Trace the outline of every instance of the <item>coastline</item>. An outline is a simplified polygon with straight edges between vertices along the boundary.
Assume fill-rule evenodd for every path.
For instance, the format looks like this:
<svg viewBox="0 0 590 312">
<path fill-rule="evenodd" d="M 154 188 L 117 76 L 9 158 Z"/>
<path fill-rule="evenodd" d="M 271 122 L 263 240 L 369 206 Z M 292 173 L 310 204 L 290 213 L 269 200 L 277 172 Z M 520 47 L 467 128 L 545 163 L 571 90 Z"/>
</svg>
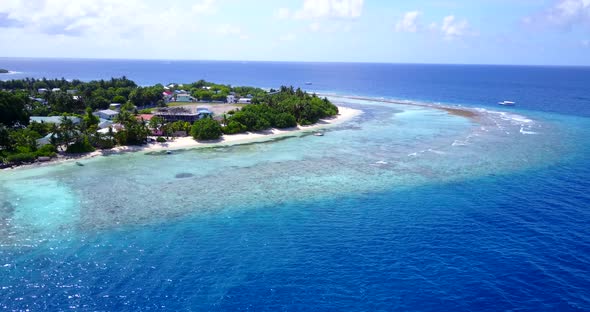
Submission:
<svg viewBox="0 0 590 312">
<path fill-rule="evenodd" d="M 445 111 L 449 114 L 466 118 L 470 119 L 474 121 L 478 121 L 479 113 L 470 109 L 457 106 L 447 106 L 425 103 L 420 103 L 400 100 L 396 100 L 373 98 L 369 97 L 357 96 L 350 96 L 334 94 L 326 94 L 316 93 L 318 96 L 358 100 L 366 101 L 379 102 L 411 106 L 424 107 L 436 109 Z"/>
<path fill-rule="evenodd" d="M 139 146 L 119 146 L 109 150 L 99 150 L 89 153 L 77 155 L 62 155 L 45 162 L 38 162 L 12 167 L 5 168 L 1 170 L 11 170 L 31 168 L 54 165 L 62 163 L 82 160 L 96 157 L 137 152 L 152 152 L 190 149 L 217 146 L 262 142 L 284 136 L 324 129 L 350 120 L 362 114 L 363 111 L 347 107 L 338 106 L 339 114 L 331 118 L 322 119 L 316 124 L 285 129 L 272 129 L 261 132 L 252 132 L 229 135 L 223 135 L 220 140 L 199 142 L 189 136 L 176 138 L 174 140 L 161 143 L 150 143 Z"/>
</svg>

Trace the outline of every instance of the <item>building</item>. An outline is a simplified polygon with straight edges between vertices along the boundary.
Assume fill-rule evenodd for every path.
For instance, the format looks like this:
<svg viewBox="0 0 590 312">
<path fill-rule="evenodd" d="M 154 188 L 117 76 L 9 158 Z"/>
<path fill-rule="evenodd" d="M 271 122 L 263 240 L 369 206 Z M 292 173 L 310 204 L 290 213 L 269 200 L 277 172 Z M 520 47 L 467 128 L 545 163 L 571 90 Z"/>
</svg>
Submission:
<svg viewBox="0 0 590 312">
<path fill-rule="evenodd" d="M 62 123 L 64 117 L 62 116 L 48 116 L 50 117 L 42 116 L 32 116 L 28 119 L 30 123 L 34 122 L 43 123 L 57 124 L 58 125 Z M 74 124 L 78 124 L 81 122 L 81 118 L 77 117 L 73 117 L 67 116 L 66 119 L 71 120 Z"/>
<path fill-rule="evenodd" d="M 49 90 L 45 88 L 39 88 L 38 91 L 39 94 L 42 94 L 47 92 Z"/>
<path fill-rule="evenodd" d="M 193 98 L 188 94 L 178 94 L 176 97 L 176 101 L 179 102 L 192 102 L 193 100 Z"/>
<path fill-rule="evenodd" d="M 46 105 L 48 104 L 46 100 L 42 98 L 29 97 L 30 100 L 36 102 L 40 103 L 41 104 Z"/>
<path fill-rule="evenodd" d="M 113 125 L 113 121 L 104 119 L 100 119 L 99 121 L 98 128 L 100 129 L 104 129 L 109 127 Z"/>
<path fill-rule="evenodd" d="M 59 88 L 54 88 L 53 87 L 52 92 L 59 92 L 62 90 Z"/>
<path fill-rule="evenodd" d="M 139 121 L 144 121 L 148 122 L 155 116 L 152 114 L 140 114 L 136 116 L 136 119 Z"/>
<path fill-rule="evenodd" d="M 207 108 L 197 108 L 197 111 L 198 119 L 208 118 L 212 118 L 213 116 L 213 112 L 212 112 Z"/>
<path fill-rule="evenodd" d="M 187 108 L 181 107 L 172 107 L 170 108 L 163 108 L 158 111 L 153 115 L 161 117 L 167 122 L 183 121 L 192 123 L 197 120 L 204 118 L 213 116 L 212 112 L 205 108 L 199 108 L 195 111 Z"/>
<path fill-rule="evenodd" d="M 250 104 L 252 99 L 251 98 L 243 97 L 245 98 L 240 98 L 238 101 L 238 103 L 243 104 Z"/>
<path fill-rule="evenodd" d="M 121 104 L 119 103 L 112 103 L 109 105 L 109 109 L 117 111 L 120 111 Z"/>
<path fill-rule="evenodd" d="M 237 102 L 235 95 L 228 95 L 226 98 L 226 102 L 232 104 Z"/>
<path fill-rule="evenodd" d="M 165 101 L 165 102 L 169 102 L 173 100 L 173 98 L 174 94 L 172 92 L 168 91 L 164 91 L 162 94 Z"/>
<path fill-rule="evenodd" d="M 53 133 L 49 133 L 44 137 L 36 140 L 36 143 L 38 147 L 41 147 L 48 144 L 51 144 L 51 138 L 54 134 Z"/>
<path fill-rule="evenodd" d="M 79 91 L 75 89 L 69 89 L 71 90 L 67 90 L 67 94 L 73 95 L 77 93 Z"/>
<path fill-rule="evenodd" d="M 100 118 L 108 120 L 113 120 L 119 113 L 119 112 L 109 109 L 105 110 L 102 110 L 94 113 L 94 115 L 99 117 Z"/>
</svg>

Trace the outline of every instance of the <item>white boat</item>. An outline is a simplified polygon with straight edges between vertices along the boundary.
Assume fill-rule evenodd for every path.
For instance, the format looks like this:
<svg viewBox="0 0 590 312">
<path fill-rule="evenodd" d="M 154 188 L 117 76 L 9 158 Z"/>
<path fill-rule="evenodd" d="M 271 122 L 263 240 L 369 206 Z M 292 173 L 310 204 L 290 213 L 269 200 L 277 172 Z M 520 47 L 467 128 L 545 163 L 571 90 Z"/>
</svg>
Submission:
<svg viewBox="0 0 590 312">
<path fill-rule="evenodd" d="M 512 101 L 503 101 L 498 103 L 499 105 L 508 106 L 514 106 L 516 103 Z"/>
<path fill-rule="evenodd" d="M 305 82 L 305 85 L 312 85 L 312 82 Z"/>
<path fill-rule="evenodd" d="M 315 132 L 314 135 L 317 136 L 322 136 L 325 135 L 321 132 Z"/>
</svg>

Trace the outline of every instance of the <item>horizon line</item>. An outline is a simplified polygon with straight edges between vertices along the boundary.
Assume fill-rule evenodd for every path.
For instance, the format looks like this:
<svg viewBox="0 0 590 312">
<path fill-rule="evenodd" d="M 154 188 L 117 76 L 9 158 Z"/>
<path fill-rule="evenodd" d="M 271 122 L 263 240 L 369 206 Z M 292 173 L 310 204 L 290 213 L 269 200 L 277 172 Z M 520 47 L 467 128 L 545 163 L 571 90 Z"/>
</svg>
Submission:
<svg viewBox="0 0 590 312">
<path fill-rule="evenodd" d="M 161 59 L 155 58 L 151 59 L 147 58 L 106 58 L 84 57 L 31 57 L 9 56 L 0 56 L 0 59 L 14 59 L 29 60 L 33 59 L 46 60 L 75 60 L 98 61 L 150 61 L 173 62 L 220 62 L 243 63 L 281 63 L 304 64 L 359 64 L 404 65 L 428 65 L 467 66 L 477 66 L 532 67 L 567 67 L 582 68 L 590 67 L 590 65 L 553 64 L 519 64 L 497 63 L 451 63 L 407 62 L 353 61 L 299 61 L 287 60 L 283 61 L 269 60 L 234 60 L 212 59 Z"/>
</svg>

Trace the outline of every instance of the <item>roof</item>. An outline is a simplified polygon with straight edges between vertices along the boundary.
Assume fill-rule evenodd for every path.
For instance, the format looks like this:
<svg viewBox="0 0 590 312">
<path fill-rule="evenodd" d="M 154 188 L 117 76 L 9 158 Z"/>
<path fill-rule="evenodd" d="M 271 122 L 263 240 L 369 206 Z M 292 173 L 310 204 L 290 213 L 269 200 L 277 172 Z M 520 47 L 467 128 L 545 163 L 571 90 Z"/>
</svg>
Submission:
<svg viewBox="0 0 590 312">
<path fill-rule="evenodd" d="M 63 117 L 61 116 L 51 116 L 47 117 L 43 116 L 31 116 L 30 118 L 30 122 L 46 123 L 50 123 L 59 124 L 61 123 Z M 82 120 L 78 117 L 72 117 L 68 116 L 67 119 L 71 120 L 75 123 L 78 123 Z"/>
<path fill-rule="evenodd" d="M 106 128 L 112 125 L 113 123 L 112 121 L 103 119 L 100 119 L 98 126 L 101 129 Z"/>
<path fill-rule="evenodd" d="M 147 121 L 151 120 L 154 116 L 154 114 L 140 114 L 136 116 L 137 120 L 142 120 L 142 119 L 146 121 Z"/>
<path fill-rule="evenodd" d="M 119 113 L 119 112 L 112 110 L 109 109 L 105 110 L 101 110 L 96 113 L 100 113 L 106 115 L 113 115 L 111 116 L 118 115 Z"/>
</svg>

